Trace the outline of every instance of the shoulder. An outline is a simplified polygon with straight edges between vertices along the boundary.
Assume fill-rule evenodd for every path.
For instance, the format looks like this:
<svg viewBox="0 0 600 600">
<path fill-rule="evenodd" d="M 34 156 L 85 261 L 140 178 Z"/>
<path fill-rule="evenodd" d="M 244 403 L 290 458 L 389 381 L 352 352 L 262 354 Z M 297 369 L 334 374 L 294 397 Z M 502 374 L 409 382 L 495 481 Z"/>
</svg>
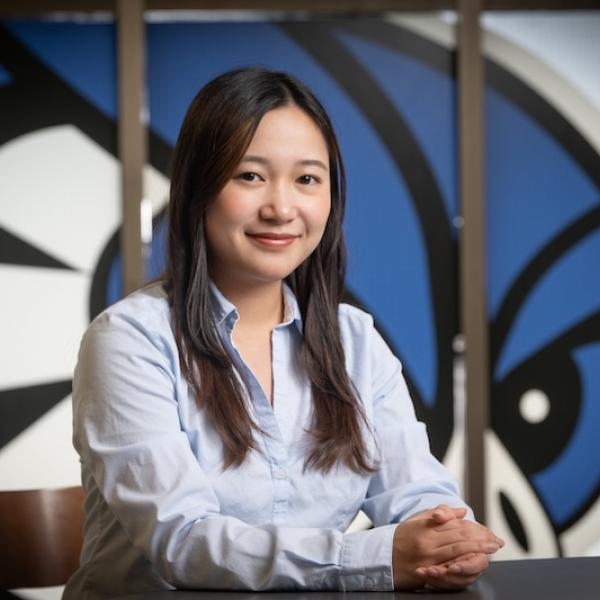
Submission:
<svg viewBox="0 0 600 600">
<path fill-rule="evenodd" d="M 374 321 L 372 316 L 365 311 L 353 305 L 341 303 L 338 308 L 338 317 L 341 330 L 363 335 L 368 334 L 374 330 Z"/>
<path fill-rule="evenodd" d="M 166 294 L 161 283 L 157 282 L 140 289 L 107 308 L 95 318 L 89 326 L 83 338 L 84 343 L 94 341 L 109 346 L 124 344 L 130 347 L 145 340 L 162 347 L 170 346 L 175 342 L 171 324 L 170 308 Z"/>
<path fill-rule="evenodd" d="M 338 310 L 338 319 L 341 338 L 346 356 L 350 363 L 354 362 L 361 363 L 371 354 L 374 341 L 377 334 L 374 325 L 373 317 L 368 313 L 361 309 L 352 305 L 346 304 L 340 304 Z"/>
<path fill-rule="evenodd" d="M 111 322 L 121 319 L 151 326 L 164 323 L 165 318 L 169 319 L 170 312 L 166 294 L 161 282 L 155 282 L 136 291 L 108 307 L 93 320 L 90 327 L 95 328 L 102 327 Z"/>
<path fill-rule="evenodd" d="M 377 329 L 372 315 L 357 307 L 347 304 L 340 304 L 338 314 L 342 343 L 344 347 L 348 369 L 353 374 L 369 372 L 371 377 L 376 381 L 383 381 L 400 373 L 402 369 L 400 362 Z"/>
</svg>

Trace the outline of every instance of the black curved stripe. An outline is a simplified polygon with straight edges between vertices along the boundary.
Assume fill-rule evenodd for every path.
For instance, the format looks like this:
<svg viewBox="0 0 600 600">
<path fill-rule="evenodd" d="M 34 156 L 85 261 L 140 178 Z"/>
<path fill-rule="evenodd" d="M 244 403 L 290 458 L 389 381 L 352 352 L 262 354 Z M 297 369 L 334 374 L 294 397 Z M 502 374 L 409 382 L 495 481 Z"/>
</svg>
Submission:
<svg viewBox="0 0 600 600">
<path fill-rule="evenodd" d="M 548 133 L 577 163 L 590 179 L 600 188 L 600 157 L 588 141 L 571 123 L 568 119 L 545 98 L 491 58 L 484 58 L 485 84 L 525 112 L 529 118 Z M 354 34 L 376 42 L 392 50 L 401 52 L 416 59 L 443 74 L 456 73 L 456 51 L 445 48 L 402 27 L 391 23 L 362 20 L 360 22 L 344 21 L 344 29 Z"/>
<path fill-rule="evenodd" d="M 3 64 L 14 76 L 13 80 L 0 88 L 0 145 L 24 134 L 55 125 L 73 124 L 113 156 L 117 157 L 117 124 L 50 69 L 7 28 L 0 23 L 0 54 Z M 156 133 L 149 131 L 150 145 L 150 163 L 163 173 L 167 173 L 172 147 Z"/>
<path fill-rule="evenodd" d="M 487 58 L 485 62 L 486 82 L 512 103 L 522 109 L 530 119 L 542 128 L 576 161 L 578 165 L 591 181 L 600 189 L 600 156 L 582 134 L 546 99 L 531 88 L 524 82 L 518 79 L 505 69 Z"/>
<path fill-rule="evenodd" d="M 71 393 L 72 385 L 70 379 L 56 382 L 33 386 L 10 389 L 0 391 L 0 449 L 43 415 Z"/>
<path fill-rule="evenodd" d="M 418 217 L 424 238 L 429 269 L 429 284 L 432 291 L 432 304 L 437 342 L 437 385 L 434 410 L 429 409 L 413 386 L 411 390 L 419 417 L 428 423 L 433 452 L 439 457 L 444 454 L 453 430 L 452 375 L 453 360 L 451 342 L 457 327 L 456 280 L 456 248 L 449 229 L 448 219 L 439 187 L 424 155 L 409 127 L 372 76 L 336 38 L 335 30 L 345 30 L 351 24 L 353 33 L 364 24 L 336 20 L 334 24 L 327 21 L 313 21 L 309 24 L 289 22 L 278 26 L 317 61 L 351 98 L 378 135 L 403 176 Z M 372 25 L 368 20 L 363 26 L 373 34 Z"/>
<path fill-rule="evenodd" d="M 115 258 L 119 255 L 120 249 L 120 238 L 121 228 L 119 228 L 111 237 L 105 246 L 96 266 L 92 279 L 88 308 L 89 312 L 89 320 L 91 321 L 107 307 L 107 293 L 110 269 Z"/>
<path fill-rule="evenodd" d="M 341 301 L 354 306 L 368 313 L 368 310 L 352 292 L 345 286 Z M 390 348 L 394 348 L 394 345 L 386 331 L 385 327 L 374 317 L 374 327 Z M 402 373 L 407 385 L 410 390 L 416 389 L 416 385 L 408 370 L 403 366 Z"/>
<path fill-rule="evenodd" d="M 75 271 L 76 269 L 60 260 L 51 256 L 46 252 L 19 238 L 0 226 L 0 264 L 7 264 L 34 267 L 40 267 Z"/>
<path fill-rule="evenodd" d="M 533 288 L 543 276 L 554 264 L 558 260 L 584 238 L 600 227 L 600 204 L 582 215 L 563 230 L 536 254 L 514 280 L 499 309 L 497 315 L 491 324 L 490 344 L 491 358 L 491 365 L 495 366 L 504 343 L 514 320 L 522 305 Z"/>
<path fill-rule="evenodd" d="M 583 320 L 553 341 L 552 346 L 560 352 L 567 352 L 574 348 L 580 347 L 588 344 L 600 342 L 600 310 Z M 559 534 L 569 529 L 583 517 L 589 509 L 597 503 L 600 496 L 600 479 L 595 489 L 589 494 L 586 502 L 579 506 L 577 510 L 572 513 L 569 519 L 565 520 L 559 527 L 553 523 L 554 530 Z"/>
<path fill-rule="evenodd" d="M 101 112 L 89 101 L 82 97 L 57 75 L 46 66 L 4 26 L 0 23 L 0 55 L 6 68 L 14 75 L 13 81 L 7 85 L 0 88 L 0 145 L 23 134 L 54 125 L 67 124 L 74 124 L 112 155 L 116 155 L 117 143 L 117 134 L 115 122 Z"/>
<path fill-rule="evenodd" d="M 505 519 L 516 541 L 524 552 L 528 552 L 530 548 L 525 529 L 520 518 L 517 511 L 508 497 L 500 490 L 499 495 L 500 505 Z"/>
<path fill-rule="evenodd" d="M 413 58 L 447 76 L 456 76 L 456 53 L 414 32 L 399 25 L 380 20 L 366 19 L 354 20 L 348 19 L 339 22 L 343 31 L 364 39 L 374 42 L 383 47 Z"/>
</svg>

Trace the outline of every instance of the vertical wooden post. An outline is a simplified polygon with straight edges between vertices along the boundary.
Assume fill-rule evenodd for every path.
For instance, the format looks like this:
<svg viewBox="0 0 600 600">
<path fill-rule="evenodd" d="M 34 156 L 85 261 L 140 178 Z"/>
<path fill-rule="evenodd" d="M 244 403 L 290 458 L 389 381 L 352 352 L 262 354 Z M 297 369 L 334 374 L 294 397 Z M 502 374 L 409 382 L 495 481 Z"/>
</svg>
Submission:
<svg viewBox="0 0 600 600">
<path fill-rule="evenodd" d="M 465 441 L 465 490 L 467 499 L 479 520 L 485 523 L 485 450 L 484 437 L 488 422 L 490 396 L 488 330 L 485 289 L 486 284 L 485 269 L 486 254 L 485 237 L 486 226 L 484 207 L 484 139 L 483 116 L 483 59 L 481 50 L 479 20 L 482 0 L 458 0 L 458 86 L 459 108 L 460 164 L 460 188 L 463 225 L 461 231 L 459 249 L 459 261 L 461 304 L 460 310 L 462 330 L 465 340 L 466 388 Z"/>
<path fill-rule="evenodd" d="M 121 165 L 122 197 L 122 214 L 123 220 L 120 239 L 123 269 L 123 286 L 125 295 L 144 284 L 144 251 L 141 236 L 141 203 L 143 196 L 143 171 L 147 153 L 145 95 L 144 51 L 145 47 L 144 24 L 144 0 L 116 0 L 118 61 L 118 98 L 119 102 L 118 133 L 119 156 Z"/>
</svg>

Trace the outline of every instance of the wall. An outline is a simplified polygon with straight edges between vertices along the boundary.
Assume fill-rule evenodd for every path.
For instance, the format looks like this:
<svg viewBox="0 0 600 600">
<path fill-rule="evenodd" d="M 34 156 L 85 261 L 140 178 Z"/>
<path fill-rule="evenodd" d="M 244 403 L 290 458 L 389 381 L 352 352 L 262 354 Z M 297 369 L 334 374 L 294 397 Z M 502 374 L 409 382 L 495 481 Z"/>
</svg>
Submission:
<svg viewBox="0 0 600 600">
<path fill-rule="evenodd" d="M 600 422 L 598 367 L 600 280 L 592 274 L 600 253 L 598 207 L 600 133 L 600 78 L 591 58 L 598 55 L 600 14 L 486 14 L 485 18 L 488 253 L 488 301 L 492 347 L 492 426 L 487 435 L 489 524 L 509 541 L 502 558 L 600 553 L 600 471 L 588 457 L 599 455 L 594 429 Z M 367 308 L 404 364 L 419 416 L 428 423 L 434 451 L 461 476 L 462 359 L 457 317 L 456 246 L 460 223 L 457 186 L 453 15 L 429 16 L 402 14 L 380 19 L 323 22 L 167 23 L 150 20 L 147 31 L 150 156 L 145 175 L 146 193 L 153 205 L 156 225 L 149 275 L 161 271 L 164 235 L 162 212 L 168 192 L 167 162 L 187 103 L 201 84 L 225 68 L 254 63 L 291 70 L 315 89 L 330 111 L 339 132 L 349 177 L 347 232 L 350 253 L 348 298 Z M 10 21 L 0 27 L 0 259 L 2 339 L 0 350 L 0 487 L 4 489 L 77 484 L 79 477 L 77 458 L 70 445 L 70 381 L 80 337 L 87 323 L 102 307 L 120 297 L 119 228 L 119 167 L 116 157 L 115 33 L 113 23 Z"/>
</svg>

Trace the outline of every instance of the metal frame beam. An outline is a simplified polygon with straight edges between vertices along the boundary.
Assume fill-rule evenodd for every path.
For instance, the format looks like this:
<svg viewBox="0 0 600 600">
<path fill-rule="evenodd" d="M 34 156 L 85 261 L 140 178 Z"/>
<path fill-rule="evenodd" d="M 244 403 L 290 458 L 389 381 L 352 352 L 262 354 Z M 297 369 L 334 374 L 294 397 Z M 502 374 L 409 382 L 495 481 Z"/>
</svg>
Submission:
<svg viewBox="0 0 600 600">
<path fill-rule="evenodd" d="M 144 0 L 117 0 L 118 107 L 119 105 L 118 130 L 118 150 L 121 168 L 122 210 L 123 220 L 120 240 L 123 264 L 123 279 L 124 293 L 127 294 L 143 285 L 145 276 L 144 257 L 144 249 L 141 232 L 141 204 L 143 196 L 143 172 L 147 154 L 146 110 L 144 100 L 146 87 L 144 65 L 145 42 L 144 37 Z"/>
<path fill-rule="evenodd" d="M 460 171 L 460 196 L 463 221 L 459 241 L 460 322 L 465 341 L 466 388 L 465 435 L 465 495 L 479 520 L 485 522 L 485 451 L 484 436 L 488 423 L 489 401 L 489 371 L 488 324 L 486 312 L 486 290 L 485 266 L 486 254 L 485 237 L 486 227 L 484 209 L 484 143 L 483 120 L 483 61 L 481 46 L 479 21 L 482 4 L 481 0 L 459 0 L 458 31 L 458 108 Z"/>
<path fill-rule="evenodd" d="M 147 0 L 146 5 L 147 10 L 249 10 L 298 11 L 320 13 L 337 13 L 370 14 L 391 11 L 411 11 L 420 12 L 458 9 L 461 0 Z M 77 12 L 116 11 L 120 0 L 4 0 L 0 8 L 0 17 L 9 16 L 24 16 L 52 12 Z M 534 10 L 591 10 L 600 8 L 600 0 L 481 0 L 481 10 L 509 10 L 513 11 Z"/>
</svg>

